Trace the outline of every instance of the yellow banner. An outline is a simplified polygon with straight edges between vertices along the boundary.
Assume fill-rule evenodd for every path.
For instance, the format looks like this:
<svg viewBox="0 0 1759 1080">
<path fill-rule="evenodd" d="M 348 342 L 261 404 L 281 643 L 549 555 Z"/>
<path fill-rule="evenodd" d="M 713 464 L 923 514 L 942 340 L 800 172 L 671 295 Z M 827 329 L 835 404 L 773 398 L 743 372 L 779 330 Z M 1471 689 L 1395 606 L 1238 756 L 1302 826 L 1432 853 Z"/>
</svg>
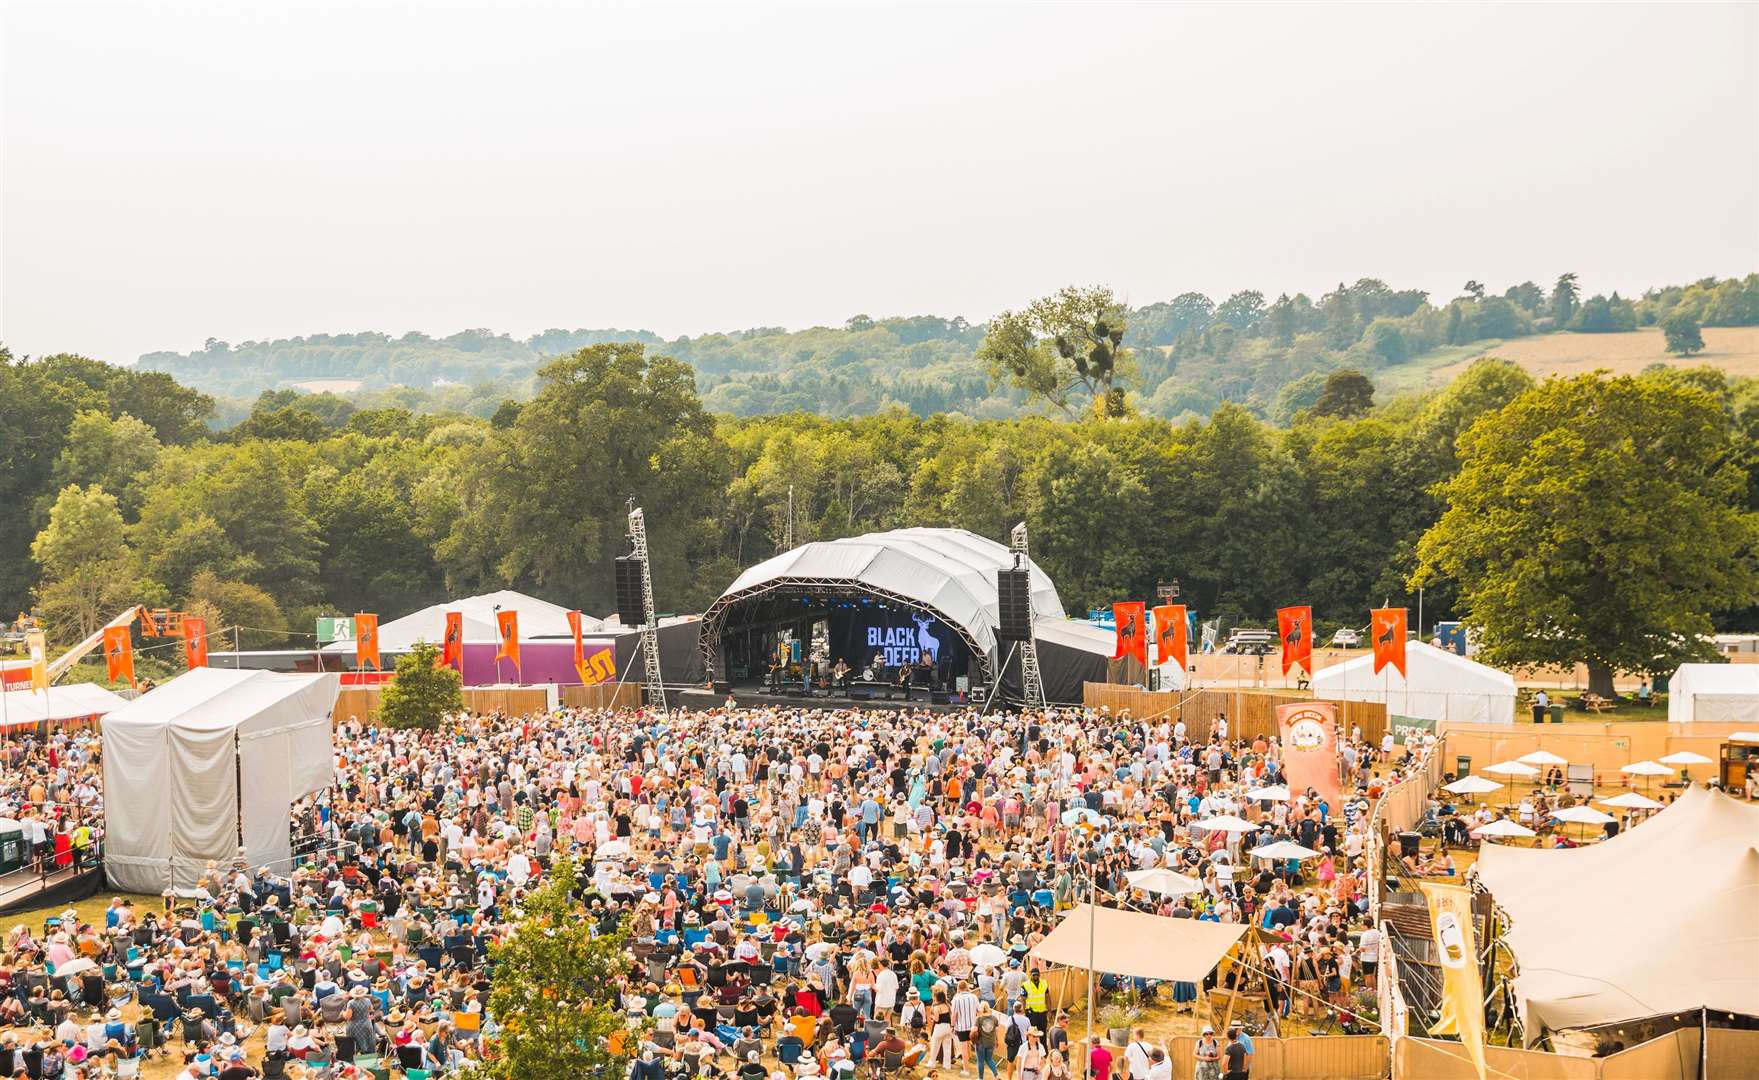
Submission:
<svg viewBox="0 0 1759 1080">
<path fill-rule="evenodd" d="M 1475 1066 L 1479 1080 L 1486 1080 L 1487 1070 L 1484 1052 L 1483 991 L 1477 956 L 1470 890 L 1465 887 L 1424 882 L 1420 885 L 1427 900 L 1438 962 L 1443 970 L 1444 983 L 1439 1019 L 1429 1026 L 1431 1034 L 1457 1034 Z"/>
<path fill-rule="evenodd" d="M 32 689 L 36 691 L 47 691 L 49 684 L 46 662 L 46 641 L 44 632 L 39 629 L 26 632 L 26 640 L 31 666 L 30 680 Z"/>
</svg>

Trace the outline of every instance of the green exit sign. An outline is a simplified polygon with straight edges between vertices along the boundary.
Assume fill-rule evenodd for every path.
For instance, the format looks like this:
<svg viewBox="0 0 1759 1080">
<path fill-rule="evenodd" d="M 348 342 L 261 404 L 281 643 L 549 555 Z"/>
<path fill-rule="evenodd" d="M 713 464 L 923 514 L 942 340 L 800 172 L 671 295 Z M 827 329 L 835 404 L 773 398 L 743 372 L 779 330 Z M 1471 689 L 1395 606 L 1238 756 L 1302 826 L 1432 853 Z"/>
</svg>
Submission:
<svg viewBox="0 0 1759 1080">
<path fill-rule="evenodd" d="M 319 644 L 326 644 L 338 641 L 351 641 L 355 639 L 354 619 L 350 617 L 321 617 L 316 620 L 316 634 Z"/>
</svg>

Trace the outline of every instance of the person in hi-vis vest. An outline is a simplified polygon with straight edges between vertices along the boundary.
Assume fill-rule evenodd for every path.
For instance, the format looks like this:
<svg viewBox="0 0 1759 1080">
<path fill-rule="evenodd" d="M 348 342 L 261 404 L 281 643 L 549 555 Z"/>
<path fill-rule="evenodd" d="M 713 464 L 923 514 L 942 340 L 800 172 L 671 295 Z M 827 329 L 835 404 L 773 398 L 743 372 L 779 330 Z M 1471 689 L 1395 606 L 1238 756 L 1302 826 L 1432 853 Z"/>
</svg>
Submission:
<svg viewBox="0 0 1759 1080">
<path fill-rule="evenodd" d="M 1034 1026 L 1041 1032 L 1048 1031 L 1048 987 L 1044 980 L 1042 972 L 1034 970 L 1022 988 L 1026 1013 Z"/>
</svg>

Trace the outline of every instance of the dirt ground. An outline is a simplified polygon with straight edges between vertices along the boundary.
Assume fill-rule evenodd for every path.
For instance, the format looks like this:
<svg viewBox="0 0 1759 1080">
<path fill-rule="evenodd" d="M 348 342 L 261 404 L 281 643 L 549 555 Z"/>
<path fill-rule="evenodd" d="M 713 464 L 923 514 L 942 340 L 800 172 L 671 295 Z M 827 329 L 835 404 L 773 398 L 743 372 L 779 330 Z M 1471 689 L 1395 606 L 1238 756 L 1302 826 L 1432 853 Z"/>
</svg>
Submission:
<svg viewBox="0 0 1759 1080">
<path fill-rule="evenodd" d="M 1512 361 L 1537 378 L 1549 375 L 1572 376 L 1604 368 L 1615 374 L 1636 374 L 1654 362 L 1680 367 L 1711 366 L 1730 374 L 1751 377 L 1759 372 L 1759 327 L 1719 327 L 1702 329 L 1706 350 L 1687 359 L 1666 353 L 1663 333 L 1657 328 L 1608 334 L 1554 333 L 1507 340 L 1458 362 L 1434 369 L 1430 384 L 1444 386 L 1480 356 L 1492 356 Z"/>
</svg>

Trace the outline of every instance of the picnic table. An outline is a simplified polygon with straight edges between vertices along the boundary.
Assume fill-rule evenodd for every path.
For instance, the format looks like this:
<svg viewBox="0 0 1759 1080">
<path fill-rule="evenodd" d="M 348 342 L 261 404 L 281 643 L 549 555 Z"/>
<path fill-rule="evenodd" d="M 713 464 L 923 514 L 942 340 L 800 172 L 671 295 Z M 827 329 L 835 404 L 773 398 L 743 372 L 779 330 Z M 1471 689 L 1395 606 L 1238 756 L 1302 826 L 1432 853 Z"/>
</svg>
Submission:
<svg viewBox="0 0 1759 1080">
<path fill-rule="evenodd" d="M 1581 700 L 1584 707 L 1590 711 L 1598 714 L 1611 709 L 1616 709 L 1617 703 L 1593 693 L 1585 693 Z"/>
</svg>

